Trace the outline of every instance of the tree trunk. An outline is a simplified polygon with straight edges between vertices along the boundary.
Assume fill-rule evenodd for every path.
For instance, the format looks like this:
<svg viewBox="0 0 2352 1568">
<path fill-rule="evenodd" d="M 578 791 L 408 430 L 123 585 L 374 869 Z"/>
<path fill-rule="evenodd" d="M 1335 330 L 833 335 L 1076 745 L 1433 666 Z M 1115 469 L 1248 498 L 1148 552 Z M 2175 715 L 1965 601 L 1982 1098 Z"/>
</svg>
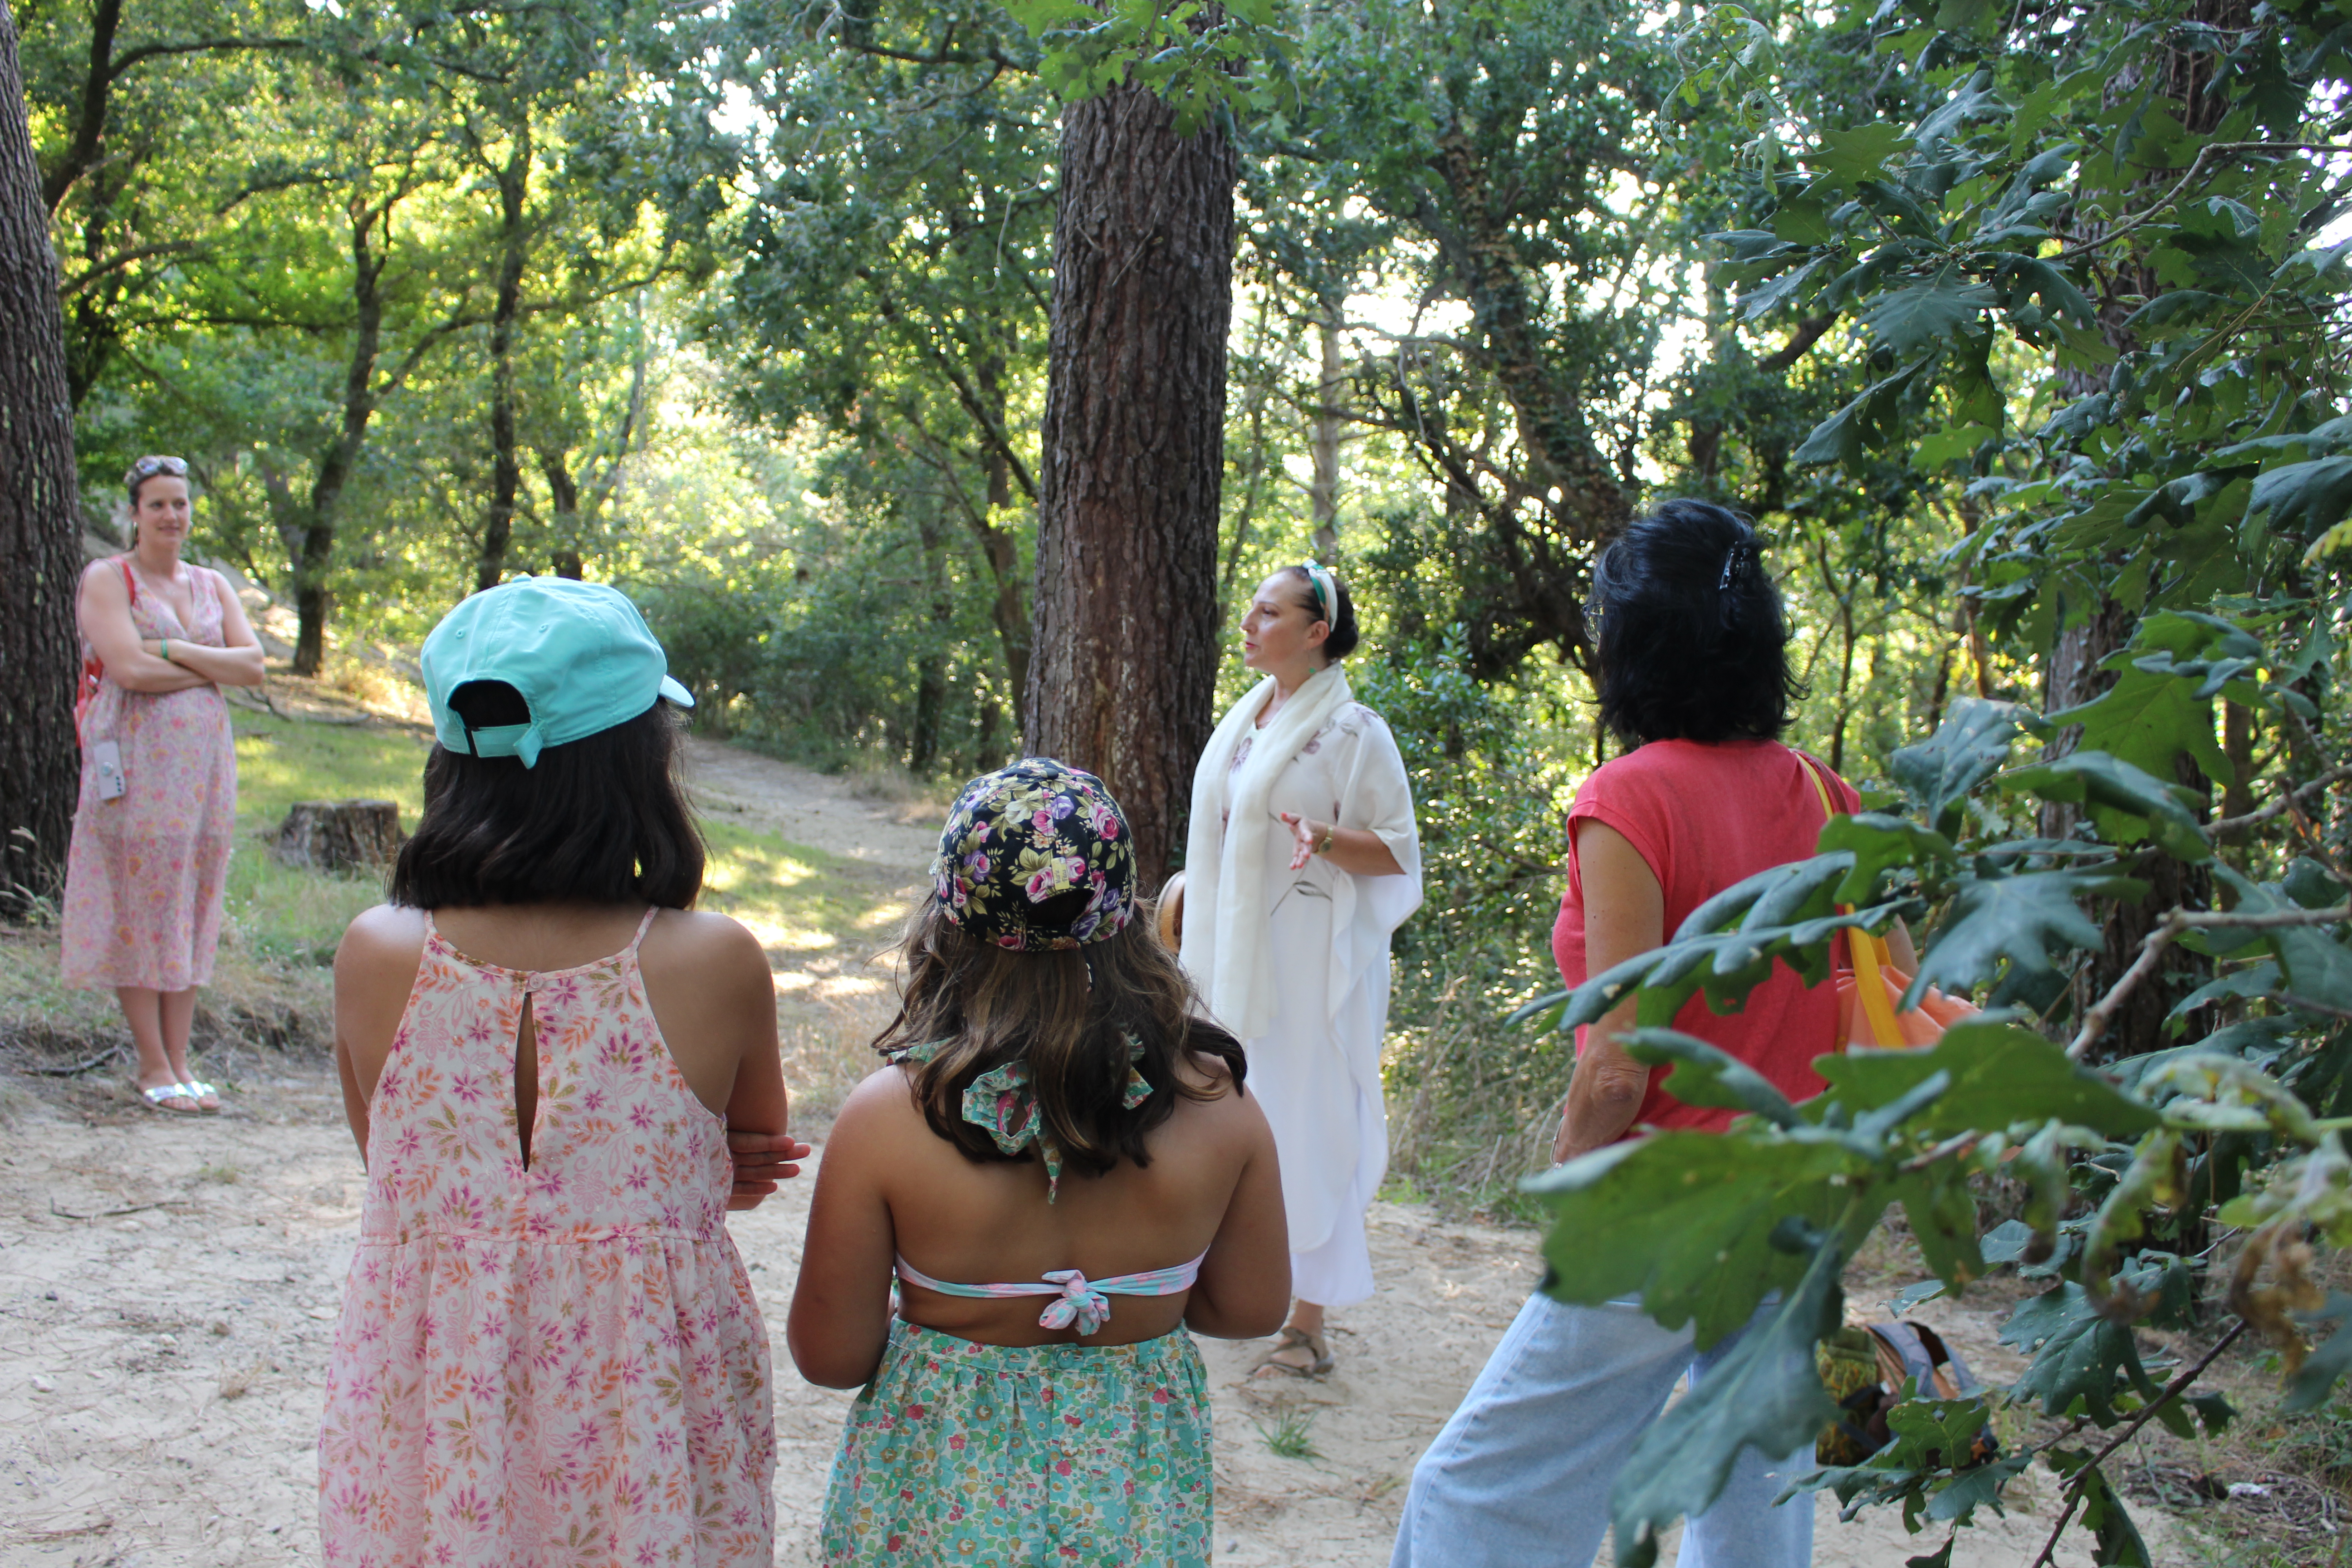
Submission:
<svg viewBox="0 0 2352 1568">
<path fill-rule="evenodd" d="M 487 514 L 477 577 L 477 592 L 496 586 L 502 578 L 520 485 L 516 424 L 516 395 L 513 353 L 527 246 L 524 225 L 530 149 L 528 123 L 518 132 L 506 164 L 497 176 L 501 218 L 501 251 L 490 342 L 493 374 L 490 421 L 493 462 L 491 500 Z"/>
<path fill-rule="evenodd" d="M 377 222 L 384 223 L 388 246 L 391 201 L 375 207 L 354 201 L 352 214 L 354 325 L 352 354 L 347 367 L 341 425 L 335 440 L 322 452 L 300 522 L 293 583 L 299 629 L 291 668 L 294 674 L 315 677 L 323 667 L 324 631 L 332 603 L 327 583 L 331 573 L 340 498 L 355 466 L 376 405 L 375 369 L 381 349 L 383 304 L 379 285 L 389 257 L 375 250 L 373 236 Z"/>
<path fill-rule="evenodd" d="M 538 454 L 541 474 L 549 488 L 551 508 L 556 540 L 551 553 L 551 564 L 556 577 L 577 581 L 583 579 L 583 560 L 578 544 L 581 523 L 580 489 L 561 451 L 542 447 Z"/>
<path fill-rule="evenodd" d="M 976 522 L 975 530 L 995 591 L 992 605 L 992 622 L 997 631 L 1005 659 L 1009 688 L 1016 703 L 1025 703 L 1034 630 L 1019 566 L 1017 541 L 1010 531 L 994 521 L 999 510 L 1012 505 L 1013 475 L 1010 457 L 1001 443 L 984 439 L 983 462 L 987 514 Z M 976 377 L 983 405 L 994 429 L 1004 428 L 1005 398 L 1002 384 L 1004 363 L 1002 356 L 992 356 L 982 363 Z"/>
<path fill-rule="evenodd" d="M 0 911 L 19 912 L 30 899 L 48 897 L 59 888 L 79 784 L 79 752 L 72 712 L 79 662 L 74 611 L 80 563 L 78 477 L 58 297 L 59 277 L 29 130 L 14 19 L 6 0 L 0 0 Z"/>
<path fill-rule="evenodd" d="M 336 872 L 369 869 L 385 865 L 395 857 L 402 842 L 396 803 L 385 799 L 293 802 L 281 824 L 272 848 L 277 858 L 289 866 Z"/>
<path fill-rule="evenodd" d="M 1144 885 L 1157 889 L 1184 833 L 1192 771 L 1212 728 L 1216 666 L 1216 565 L 1232 279 L 1234 149 L 1218 126 L 1179 139 L 1169 107 L 1130 83 L 1064 112 L 1031 666 L 1025 698 L 1027 746 L 1101 775 L 1129 815 Z"/>
<path fill-rule="evenodd" d="M 2118 905 L 2105 922 L 2103 950 L 2091 955 L 2073 977 L 2073 1002 L 2076 1017 L 2107 993 L 2140 956 L 2146 937 L 2172 907 L 2209 908 L 2212 884 L 2209 871 L 2160 856 L 2145 872 L 2151 892 L 2140 903 Z M 2044 711 L 2053 711 L 2088 701 L 2113 685 L 2116 678 L 2100 665 L 2128 644 L 2139 616 L 2105 596 L 2078 624 L 2062 628 L 2044 667 Z M 2114 1017 L 2095 1054 L 2104 1060 L 2155 1050 L 2166 1043 L 2160 1026 L 2178 994 L 2210 977 L 2210 961 L 2176 943 L 2165 952 L 2155 983 L 2138 985 Z M 2218 129 L 2221 100 L 2208 91 L 2214 61 L 2200 52 L 2172 53 L 2156 89 L 2171 101 L 2176 119 L 2193 134 L 2210 134 Z M 2125 323 L 2132 312 L 2168 289 L 2152 267 L 2137 259 L 2117 267 L 2098 314 L 2102 335 L 2121 353 L 2139 346 Z M 2201 0 L 2185 19 L 2224 30 L 2242 28 L 2252 17 L 2249 0 Z M 2041 827 L 2045 837 L 2065 837 L 2078 818 L 2075 807 L 2054 802 L 2042 807 Z M 2069 395 L 2079 397 L 2105 387 L 2107 372 L 2069 374 Z M 2209 783 L 2185 755 L 2175 758 L 2177 781 L 2205 792 Z M 2043 754 L 2061 757 L 2079 745 L 2080 729 L 2071 726 L 2053 738 Z M 2124 73 L 2111 85 L 2110 102 L 2146 86 L 2137 73 Z M 2145 184 L 2168 177 L 2151 173 Z"/>
<path fill-rule="evenodd" d="M 924 651 L 919 658 L 916 706 L 908 765 L 917 773 L 927 773 L 937 760 L 947 692 L 948 642 L 952 634 L 955 604 L 947 570 L 947 532 L 935 507 L 925 503 L 919 516 L 918 531 L 922 549 L 931 625 Z"/>
<path fill-rule="evenodd" d="M 1328 564 L 1336 561 L 1339 467 L 1344 382 L 1339 340 L 1340 301 L 1336 298 L 1321 301 L 1321 311 L 1317 324 L 1321 363 L 1311 448 L 1312 467 L 1310 495 L 1313 547 L 1318 560 Z"/>
</svg>

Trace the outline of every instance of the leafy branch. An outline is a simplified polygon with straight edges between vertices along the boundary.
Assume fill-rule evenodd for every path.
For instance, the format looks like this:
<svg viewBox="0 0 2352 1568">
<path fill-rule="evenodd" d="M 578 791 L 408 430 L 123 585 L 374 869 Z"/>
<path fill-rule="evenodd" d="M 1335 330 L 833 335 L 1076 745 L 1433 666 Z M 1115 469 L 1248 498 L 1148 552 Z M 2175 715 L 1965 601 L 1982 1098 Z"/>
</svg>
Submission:
<svg viewBox="0 0 2352 1568">
<path fill-rule="evenodd" d="M 2250 1323 L 2242 1319 L 2222 1334 L 2195 1363 L 2184 1368 L 2112 1438 L 2079 1467 L 2065 1487 L 2065 1502 L 2047 1538 L 2025 1568 L 2043 1568 L 2053 1561 L 2058 1542 L 2103 1464 L 2139 1434 L 2147 1422 L 2174 1403 L 2212 1363 L 2219 1356 L 2246 1332 Z"/>
</svg>

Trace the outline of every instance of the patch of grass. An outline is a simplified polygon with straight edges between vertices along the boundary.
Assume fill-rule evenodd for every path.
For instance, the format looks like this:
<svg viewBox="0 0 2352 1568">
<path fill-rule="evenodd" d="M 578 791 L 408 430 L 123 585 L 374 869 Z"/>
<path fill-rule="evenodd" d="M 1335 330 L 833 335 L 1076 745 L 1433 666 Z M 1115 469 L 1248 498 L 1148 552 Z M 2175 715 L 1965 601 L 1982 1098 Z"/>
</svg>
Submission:
<svg viewBox="0 0 2352 1568">
<path fill-rule="evenodd" d="M 1318 1413 L 1312 1406 L 1298 1405 L 1280 1412 L 1272 1426 L 1263 1422 L 1253 1422 L 1265 1440 L 1269 1452 L 1279 1458 L 1309 1461 L 1320 1458 L 1319 1451 L 1313 1443 L 1311 1433 Z"/>
<path fill-rule="evenodd" d="M 274 827 L 292 803 L 304 799 L 389 798 L 399 805 L 404 830 L 413 830 L 422 808 L 422 772 L 432 744 L 430 731 L 400 724 L 331 724 L 284 719 L 239 708 L 233 713 L 237 761 L 240 825 L 249 828 Z"/>
<path fill-rule="evenodd" d="M 889 945 L 907 903 L 889 884 L 897 880 L 865 864 L 792 843 L 776 835 L 706 818 L 700 823 L 709 855 L 706 868 L 702 907 L 730 915 L 751 928 L 772 954 L 862 956 Z"/>
<path fill-rule="evenodd" d="M 239 830 L 225 888 L 223 939 L 214 982 L 205 993 L 197 1034 L 201 1058 L 208 1039 L 232 1054 L 243 1044 L 324 1046 L 331 997 L 331 956 L 348 921 L 384 897 L 381 873 L 335 875 L 283 866 L 267 849 L 289 805 L 309 799 L 386 798 L 399 804 L 403 829 L 413 831 L 421 812 L 422 770 L 433 741 L 428 731 L 399 723 L 336 724 L 282 718 L 239 708 L 233 712 L 239 774 Z M 902 876 L 726 822 L 702 822 L 709 854 L 703 906 L 741 921 L 759 939 L 778 972 L 779 1024 L 798 1126 L 821 1128 L 842 1096 L 875 1065 L 866 1047 L 893 1010 L 889 968 L 868 961 L 893 943 L 909 902 Z M 54 930 L 0 932 L 0 1038 L 43 1066 L 57 1066 L 118 1045 L 128 1060 L 127 1035 L 110 992 L 68 990 L 60 984 Z"/>
</svg>

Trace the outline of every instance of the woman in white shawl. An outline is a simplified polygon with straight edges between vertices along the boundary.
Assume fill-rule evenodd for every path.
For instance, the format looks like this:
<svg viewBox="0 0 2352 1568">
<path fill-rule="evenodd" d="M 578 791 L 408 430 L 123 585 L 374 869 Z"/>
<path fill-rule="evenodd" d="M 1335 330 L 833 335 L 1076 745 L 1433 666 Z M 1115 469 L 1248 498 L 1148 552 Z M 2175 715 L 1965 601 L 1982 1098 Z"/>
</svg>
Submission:
<svg viewBox="0 0 2352 1568">
<path fill-rule="evenodd" d="M 1417 826 L 1402 756 L 1384 721 L 1353 698 L 1339 661 L 1357 644 L 1356 618 L 1347 591 L 1326 567 L 1304 564 L 1278 571 L 1259 586 L 1241 624 L 1244 663 L 1265 675 L 1220 721 L 1195 774 L 1187 847 L 1181 956 L 1214 1016 L 1245 1044 L 1249 1089 L 1259 1099 L 1277 1142 L 1291 1247 L 1295 1307 L 1260 1368 L 1319 1376 L 1333 1365 L 1323 1332 L 1325 1308 L 1360 1302 L 1374 1293 L 1364 1215 L 1385 1170 L 1388 1139 L 1379 1067 L 1390 995 L 1389 937 L 1422 900 Z"/>
</svg>

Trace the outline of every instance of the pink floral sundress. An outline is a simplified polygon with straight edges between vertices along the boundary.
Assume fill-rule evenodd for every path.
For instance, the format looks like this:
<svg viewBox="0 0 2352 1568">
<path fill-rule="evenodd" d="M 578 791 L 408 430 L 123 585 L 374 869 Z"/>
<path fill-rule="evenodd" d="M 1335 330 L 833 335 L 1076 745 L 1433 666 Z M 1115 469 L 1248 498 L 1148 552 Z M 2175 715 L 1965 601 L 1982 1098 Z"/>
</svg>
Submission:
<svg viewBox="0 0 2352 1568">
<path fill-rule="evenodd" d="M 636 958 L 651 911 L 625 952 L 575 969 L 527 973 L 469 961 L 428 924 L 421 967 L 370 1107 L 367 1195 L 328 1375 L 320 1447 L 321 1542 L 328 1564 L 501 1568 L 771 1563 L 774 1447 L 768 1334 L 723 1217 L 732 1175 L 723 1121 L 698 1100 L 671 1058 L 648 1005 Z M 527 1169 L 520 1156 L 512 1085 L 515 1047 L 528 997 L 536 1031 L 538 1100 Z"/>
<path fill-rule="evenodd" d="M 102 679 L 80 717 L 81 777 L 68 853 L 61 921 L 61 978 L 69 987 L 144 987 L 172 993 L 209 983 L 221 928 L 226 878 L 235 837 L 236 776 L 230 714 L 219 688 L 210 683 L 171 693 L 134 692 Z M 131 616 L 139 636 L 223 647 L 226 618 L 213 573 L 190 564 L 194 622 L 184 626 L 160 595 L 131 589 Z M 100 797 L 93 749 L 109 739 L 117 743 L 127 793 L 110 801 Z"/>
</svg>

